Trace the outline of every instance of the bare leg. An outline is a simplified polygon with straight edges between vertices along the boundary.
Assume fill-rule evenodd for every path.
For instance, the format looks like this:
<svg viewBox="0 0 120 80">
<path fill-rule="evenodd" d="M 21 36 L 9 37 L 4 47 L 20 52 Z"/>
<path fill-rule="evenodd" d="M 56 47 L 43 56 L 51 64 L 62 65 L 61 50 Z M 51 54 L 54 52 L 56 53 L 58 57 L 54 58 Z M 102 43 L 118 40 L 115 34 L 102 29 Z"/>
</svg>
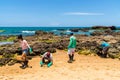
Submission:
<svg viewBox="0 0 120 80">
<path fill-rule="evenodd" d="M 28 66 L 28 62 L 27 57 L 25 53 L 23 53 L 21 59 L 23 60 L 23 64 L 22 64 L 21 68 L 26 68 Z"/>
<path fill-rule="evenodd" d="M 74 58 L 75 49 L 73 49 L 72 52 L 72 61 L 75 61 Z"/>
</svg>

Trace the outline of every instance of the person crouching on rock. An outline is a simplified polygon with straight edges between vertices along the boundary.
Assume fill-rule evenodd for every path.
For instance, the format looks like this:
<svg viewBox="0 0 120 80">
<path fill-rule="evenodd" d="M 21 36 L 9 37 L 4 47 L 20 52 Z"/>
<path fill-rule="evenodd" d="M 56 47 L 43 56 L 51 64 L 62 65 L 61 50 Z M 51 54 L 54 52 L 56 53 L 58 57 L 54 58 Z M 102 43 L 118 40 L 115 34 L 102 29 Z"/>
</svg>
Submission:
<svg viewBox="0 0 120 80">
<path fill-rule="evenodd" d="M 107 41 L 103 39 L 101 45 L 99 45 L 103 48 L 101 50 L 103 57 L 107 58 L 107 56 L 110 45 Z"/>
<path fill-rule="evenodd" d="M 76 60 L 74 60 L 74 56 L 76 45 L 76 37 L 72 35 L 74 34 L 72 33 L 70 34 L 71 38 L 70 36 L 70 41 L 68 47 L 68 54 L 69 58 L 68 63 L 72 63 L 72 62 Z"/>
<path fill-rule="evenodd" d="M 28 62 L 27 57 L 29 51 L 31 54 L 32 51 L 26 40 L 23 39 L 22 35 L 20 35 L 19 34 L 18 39 L 20 43 L 20 47 L 22 48 L 22 54 L 21 58 L 23 62 L 22 66 L 19 67 L 23 69 L 24 69 L 28 66 Z"/>
<path fill-rule="evenodd" d="M 50 53 L 49 51 L 44 53 L 40 62 L 41 67 L 46 63 L 47 63 L 47 67 L 49 67 L 53 64 L 53 60 L 52 53 Z M 46 60 L 47 60 L 47 61 L 46 62 Z"/>
</svg>

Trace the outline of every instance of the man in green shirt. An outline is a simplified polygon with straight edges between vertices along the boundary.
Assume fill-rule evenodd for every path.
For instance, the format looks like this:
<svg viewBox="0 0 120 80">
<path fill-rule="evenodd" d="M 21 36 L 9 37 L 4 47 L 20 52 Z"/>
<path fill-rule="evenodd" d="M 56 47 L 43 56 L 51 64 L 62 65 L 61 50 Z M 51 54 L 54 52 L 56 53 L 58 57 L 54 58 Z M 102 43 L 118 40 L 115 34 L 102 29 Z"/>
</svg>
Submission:
<svg viewBox="0 0 120 80">
<path fill-rule="evenodd" d="M 74 60 L 74 58 L 73 60 L 74 56 L 76 45 L 76 38 L 77 37 L 73 36 L 73 33 L 69 34 L 71 35 L 70 40 L 68 47 L 68 54 L 69 58 L 68 63 L 72 63 Z"/>
</svg>

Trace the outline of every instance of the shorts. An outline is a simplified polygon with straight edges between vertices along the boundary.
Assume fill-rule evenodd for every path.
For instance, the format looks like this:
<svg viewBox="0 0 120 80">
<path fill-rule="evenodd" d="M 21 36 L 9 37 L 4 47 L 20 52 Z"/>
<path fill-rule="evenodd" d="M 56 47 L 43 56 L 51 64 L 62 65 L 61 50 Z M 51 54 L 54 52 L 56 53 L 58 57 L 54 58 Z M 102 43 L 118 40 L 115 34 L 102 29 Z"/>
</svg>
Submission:
<svg viewBox="0 0 120 80">
<path fill-rule="evenodd" d="M 22 53 L 26 54 L 27 56 L 28 54 L 28 49 L 24 49 L 23 51 L 22 49 Z"/>
<path fill-rule="evenodd" d="M 109 47 L 104 47 L 102 51 L 105 53 L 103 54 L 107 54 L 107 53 L 109 49 Z"/>
<path fill-rule="evenodd" d="M 68 54 L 74 54 L 75 50 L 75 48 L 72 48 L 68 49 Z"/>
</svg>

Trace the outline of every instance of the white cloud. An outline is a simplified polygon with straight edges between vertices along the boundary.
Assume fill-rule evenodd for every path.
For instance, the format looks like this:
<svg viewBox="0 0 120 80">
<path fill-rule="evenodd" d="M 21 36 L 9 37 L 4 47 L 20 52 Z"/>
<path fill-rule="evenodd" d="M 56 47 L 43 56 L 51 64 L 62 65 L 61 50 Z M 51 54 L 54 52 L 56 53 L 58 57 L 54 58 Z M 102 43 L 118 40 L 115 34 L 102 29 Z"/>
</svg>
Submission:
<svg viewBox="0 0 120 80">
<path fill-rule="evenodd" d="M 93 15 L 104 15 L 104 13 L 90 13 L 78 12 L 66 12 L 68 13 L 64 13 L 64 15 L 88 15 L 86 16 Z"/>
</svg>

